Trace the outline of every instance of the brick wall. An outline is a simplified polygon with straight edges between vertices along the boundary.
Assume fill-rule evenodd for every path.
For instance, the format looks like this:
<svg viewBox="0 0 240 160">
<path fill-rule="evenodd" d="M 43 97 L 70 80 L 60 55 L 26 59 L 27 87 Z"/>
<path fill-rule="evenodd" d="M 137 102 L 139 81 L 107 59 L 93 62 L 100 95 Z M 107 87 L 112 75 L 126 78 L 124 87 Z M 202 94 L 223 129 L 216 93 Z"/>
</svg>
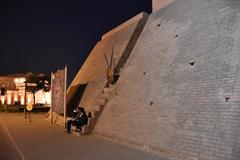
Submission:
<svg viewBox="0 0 240 160">
<path fill-rule="evenodd" d="M 121 74 L 120 78 L 114 89 L 102 114 L 97 123 L 95 130 L 95 134 L 102 136 L 120 143 L 124 143 L 132 145 L 146 151 L 159 154 L 169 159 L 178 160 L 240 160 L 240 11 L 240 1 L 236 0 L 181 0 L 173 3 L 151 15 Z"/>
</svg>

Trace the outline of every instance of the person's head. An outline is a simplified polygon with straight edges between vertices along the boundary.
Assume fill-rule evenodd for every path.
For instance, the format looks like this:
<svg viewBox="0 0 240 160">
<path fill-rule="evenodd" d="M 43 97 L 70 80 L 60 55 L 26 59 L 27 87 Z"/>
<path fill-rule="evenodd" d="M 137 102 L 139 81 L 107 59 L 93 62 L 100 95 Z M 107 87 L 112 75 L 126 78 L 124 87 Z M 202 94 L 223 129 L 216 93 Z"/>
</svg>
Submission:
<svg viewBox="0 0 240 160">
<path fill-rule="evenodd" d="M 80 112 L 85 113 L 85 109 L 82 107 L 78 107 L 80 106 L 76 107 L 77 112 Z"/>
</svg>

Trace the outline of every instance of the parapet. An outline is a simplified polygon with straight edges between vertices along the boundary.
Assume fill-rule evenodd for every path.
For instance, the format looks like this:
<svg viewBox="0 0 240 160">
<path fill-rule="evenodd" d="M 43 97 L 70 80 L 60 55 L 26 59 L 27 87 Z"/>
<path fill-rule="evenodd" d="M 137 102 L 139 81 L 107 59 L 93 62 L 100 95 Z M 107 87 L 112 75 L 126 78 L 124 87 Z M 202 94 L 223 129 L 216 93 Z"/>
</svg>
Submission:
<svg viewBox="0 0 240 160">
<path fill-rule="evenodd" d="M 137 15 L 128 20 L 122 24 L 118 26 L 106 33 L 102 36 L 102 40 L 111 36 L 120 31 L 124 29 L 130 25 L 136 22 L 145 17 L 148 17 L 148 14 L 144 12 L 142 12 Z"/>
<path fill-rule="evenodd" d="M 177 0 L 152 0 L 152 12 L 158 11 L 159 10 L 164 7 L 173 2 Z"/>
</svg>

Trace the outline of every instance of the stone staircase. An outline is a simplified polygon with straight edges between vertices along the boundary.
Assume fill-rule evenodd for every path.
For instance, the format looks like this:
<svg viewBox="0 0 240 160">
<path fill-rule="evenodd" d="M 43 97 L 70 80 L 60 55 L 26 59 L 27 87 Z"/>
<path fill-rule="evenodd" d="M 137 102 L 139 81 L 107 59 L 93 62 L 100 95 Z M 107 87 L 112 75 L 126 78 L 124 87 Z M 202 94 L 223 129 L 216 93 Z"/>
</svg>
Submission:
<svg viewBox="0 0 240 160">
<path fill-rule="evenodd" d="M 110 85 L 110 87 L 108 88 L 104 88 L 98 95 L 96 99 L 96 106 L 95 106 L 91 108 L 86 108 L 86 110 L 87 114 L 91 113 L 91 117 L 89 117 L 88 124 L 84 126 L 82 131 L 81 135 L 86 135 L 91 134 L 97 122 L 97 121 L 101 114 L 109 98 L 114 87 L 114 85 Z"/>
</svg>

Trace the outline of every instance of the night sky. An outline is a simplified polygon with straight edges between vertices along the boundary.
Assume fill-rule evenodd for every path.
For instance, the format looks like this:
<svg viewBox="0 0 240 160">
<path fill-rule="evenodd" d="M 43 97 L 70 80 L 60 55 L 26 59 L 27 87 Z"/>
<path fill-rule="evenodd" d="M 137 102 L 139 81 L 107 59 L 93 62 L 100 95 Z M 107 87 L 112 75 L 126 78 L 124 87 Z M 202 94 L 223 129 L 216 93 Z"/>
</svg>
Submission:
<svg viewBox="0 0 240 160">
<path fill-rule="evenodd" d="M 40 73 L 49 73 L 59 68 L 63 68 L 65 64 L 68 66 L 68 83 L 72 80 L 96 43 L 100 39 L 103 34 L 134 16 L 143 11 L 150 13 L 151 11 L 151 0 L 90 0 L 86 1 L 80 0 L 46 0 L 34 0 L 30 1 L 26 0 L 17 0 L 13 1 L 9 0 L 0 1 L 0 53 L 1 57 L 0 66 L 0 75 L 15 73 L 33 72 Z"/>
</svg>

